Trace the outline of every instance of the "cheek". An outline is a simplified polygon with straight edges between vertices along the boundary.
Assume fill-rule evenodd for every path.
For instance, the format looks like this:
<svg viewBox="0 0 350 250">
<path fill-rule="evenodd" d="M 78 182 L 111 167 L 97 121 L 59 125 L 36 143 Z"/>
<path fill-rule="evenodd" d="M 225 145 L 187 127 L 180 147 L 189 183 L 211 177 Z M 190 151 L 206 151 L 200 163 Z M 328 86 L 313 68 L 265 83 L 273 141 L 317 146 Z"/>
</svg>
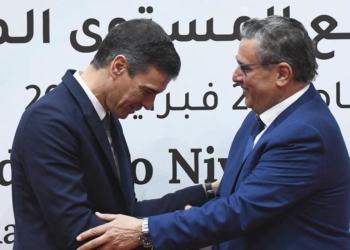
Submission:
<svg viewBox="0 0 350 250">
<path fill-rule="evenodd" d="M 106 103 L 107 107 L 111 110 L 115 110 L 122 105 L 124 97 L 124 96 L 117 95 L 119 94 L 115 92 L 109 94 L 106 99 Z"/>
<path fill-rule="evenodd" d="M 122 103 L 128 105 L 132 104 L 136 104 L 141 103 L 144 97 L 143 93 L 138 91 L 134 91 L 136 92 L 128 93 L 126 94 L 123 99 Z"/>
</svg>

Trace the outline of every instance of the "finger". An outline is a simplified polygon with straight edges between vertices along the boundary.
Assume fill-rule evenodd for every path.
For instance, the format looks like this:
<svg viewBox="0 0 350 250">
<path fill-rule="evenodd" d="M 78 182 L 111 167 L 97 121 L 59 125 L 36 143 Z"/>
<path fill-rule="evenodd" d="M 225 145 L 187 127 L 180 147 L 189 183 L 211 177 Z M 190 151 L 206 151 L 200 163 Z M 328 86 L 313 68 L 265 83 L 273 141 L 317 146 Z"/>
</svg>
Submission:
<svg viewBox="0 0 350 250">
<path fill-rule="evenodd" d="M 105 233 L 109 225 L 105 224 L 88 230 L 84 232 L 77 236 L 77 241 L 82 241 L 89 238 L 94 237 L 100 236 L 101 235 Z"/>
<path fill-rule="evenodd" d="M 115 214 L 101 214 L 103 213 L 96 212 L 95 215 L 99 218 L 106 221 L 110 221 L 113 220 L 119 216 Z"/>
<path fill-rule="evenodd" d="M 187 210 L 191 209 L 193 207 L 190 205 L 186 205 L 184 209 Z"/>
<path fill-rule="evenodd" d="M 100 250 L 106 250 L 117 249 L 119 249 L 112 246 L 109 244 L 105 244 L 101 246 L 97 249 Z"/>
<path fill-rule="evenodd" d="M 77 250 L 88 250 L 95 249 L 100 246 L 107 242 L 107 237 L 104 235 L 101 236 L 86 243 L 78 248 Z"/>
</svg>

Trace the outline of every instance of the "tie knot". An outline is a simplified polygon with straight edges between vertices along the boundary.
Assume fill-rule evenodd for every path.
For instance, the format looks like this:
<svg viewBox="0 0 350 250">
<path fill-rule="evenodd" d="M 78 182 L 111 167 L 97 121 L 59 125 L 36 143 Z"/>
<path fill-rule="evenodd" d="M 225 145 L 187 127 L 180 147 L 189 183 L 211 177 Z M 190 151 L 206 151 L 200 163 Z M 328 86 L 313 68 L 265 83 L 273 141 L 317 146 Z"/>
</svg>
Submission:
<svg viewBox="0 0 350 250">
<path fill-rule="evenodd" d="M 105 117 L 104 117 L 102 121 L 103 121 L 103 123 L 105 130 L 110 131 L 110 116 L 109 112 L 107 112 Z"/>
<path fill-rule="evenodd" d="M 255 138 L 265 127 L 265 125 L 262 120 L 261 120 L 259 116 L 257 116 L 256 119 L 256 121 L 252 130 L 251 135 L 251 136 Z"/>
</svg>

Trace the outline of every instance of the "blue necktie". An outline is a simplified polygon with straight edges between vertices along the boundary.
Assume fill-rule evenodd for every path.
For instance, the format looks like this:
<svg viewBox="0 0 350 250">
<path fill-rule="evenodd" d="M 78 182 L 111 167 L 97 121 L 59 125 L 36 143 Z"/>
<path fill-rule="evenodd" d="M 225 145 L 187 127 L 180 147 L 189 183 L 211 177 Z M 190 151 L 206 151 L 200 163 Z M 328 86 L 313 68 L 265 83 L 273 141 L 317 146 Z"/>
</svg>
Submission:
<svg viewBox="0 0 350 250">
<path fill-rule="evenodd" d="M 244 154 L 244 156 L 243 161 L 244 161 L 253 148 L 254 144 L 254 141 L 257 135 L 264 129 L 265 125 L 261 120 L 259 116 L 256 116 L 256 120 L 252 130 L 249 137 L 246 148 Z"/>
</svg>

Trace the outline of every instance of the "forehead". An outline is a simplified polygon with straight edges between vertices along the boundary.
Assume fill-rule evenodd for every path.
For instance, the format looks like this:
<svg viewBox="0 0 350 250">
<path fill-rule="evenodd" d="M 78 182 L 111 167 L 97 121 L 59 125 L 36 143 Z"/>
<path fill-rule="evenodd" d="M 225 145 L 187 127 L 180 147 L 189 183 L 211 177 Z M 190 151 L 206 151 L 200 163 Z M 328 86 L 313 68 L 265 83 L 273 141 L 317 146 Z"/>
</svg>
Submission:
<svg viewBox="0 0 350 250">
<path fill-rule="evenodd" d="M 256 63 L 257 61 L 256 51 L 257 47 L 257 42 L 255 41 L 256 40 L 243 38 L 240 43 L 237 55 L 237 60 L 241 63 L 245 64 L 250 63 Z"/>
</svg>

